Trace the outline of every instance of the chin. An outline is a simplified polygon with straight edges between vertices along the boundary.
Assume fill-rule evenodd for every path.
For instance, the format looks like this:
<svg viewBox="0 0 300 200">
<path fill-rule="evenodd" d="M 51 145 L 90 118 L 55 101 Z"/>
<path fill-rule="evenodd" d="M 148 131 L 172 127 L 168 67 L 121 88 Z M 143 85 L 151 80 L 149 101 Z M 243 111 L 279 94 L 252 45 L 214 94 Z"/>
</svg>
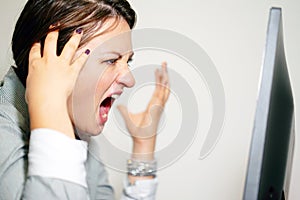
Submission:
<svg viewBox="0 0 300 200">
<path fill-rule="evenodd" d="M 99 129 L 95 131 L 90 133 L 90 136 L 97 136 L 101 134 L 103 130 L 104 127 L 103 127 L 99 128 Z"/>
<path fill-rule="evenodd" d="M 76 128 L 76 134 L 80 139 L 85 140 L 89 140 L 87 139 L 93 136 L 97 136 L 101 134 L 103 130 L 104 126 L 105 125 L 100 125 L 95 128 L 93 129 L 81 129 L 77 127 Z"/>
</svg>

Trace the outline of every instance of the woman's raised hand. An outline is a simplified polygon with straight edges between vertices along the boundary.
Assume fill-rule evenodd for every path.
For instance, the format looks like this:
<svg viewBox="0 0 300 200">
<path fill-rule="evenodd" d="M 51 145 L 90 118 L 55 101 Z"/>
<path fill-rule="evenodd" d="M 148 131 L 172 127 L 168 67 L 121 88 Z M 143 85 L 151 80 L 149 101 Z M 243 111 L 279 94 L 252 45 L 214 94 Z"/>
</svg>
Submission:
<svg viewBox="0 0 300 200">
<path fill-rule="evenodd" d="M 126 124 L 127 128 L 131 135 L 133 140 L 133 157 L 140 159 L 153 159 L 153 153 L 155 149 L 155 145 L 157 130 L 160 118 L 166 102 L 169 96 L 170 91 L 169 86 L 169 80 L 166 63 L 162 63 L 161 69 L 157 69 L 155 73 L 156 83 L 155 90 L 147 107 L 145 111 L 140 113 L 135 114 L 128 112 L 127 108 L 123 105 L 119 105 L 118 108 L 124 119 Z"/>
<path fill-rule="evenodd" d="M 50 32 L 46 37 L 43 50 L 42 51 L 40 42 L 33 45 L 29 54 L 29 58 L 28 75 L 26 83 L 26 92 L 25 97 L 29 109 L 31 130 L 37 128 L 51 128 L 64 133 L 74 139 L 74 133 L 71 121 L 68 114 L 67 103 L 68 98 L 72 92 L 76 82 L 79 72 L 88 58 L 89 50 L 87 50 L 75 59 L 74 57 L 79 45 L 82 35 L 82 29 L 77 29 L 76 31 L 64 47 L 61 54 L 57 56 L 57 43 L 59 32 L 58 30 Z"/>
</svg>

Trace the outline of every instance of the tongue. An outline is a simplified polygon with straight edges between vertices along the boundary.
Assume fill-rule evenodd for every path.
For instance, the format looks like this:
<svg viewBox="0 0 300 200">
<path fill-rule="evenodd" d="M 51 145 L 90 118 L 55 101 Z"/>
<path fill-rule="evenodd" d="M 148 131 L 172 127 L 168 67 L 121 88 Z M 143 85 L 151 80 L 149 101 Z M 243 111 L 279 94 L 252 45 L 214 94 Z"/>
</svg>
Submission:
<svg viewBox="0 0 300 200">
<path fill-rule="evenodd" d="M 107 115 L 111 107 L 112 103 L 112 99 L 109 97 L 107 98 L 101 103 L 100 108 L 100 115 L 101 123 L 105 123 L 107 121 L 107 117 L 103 118 L 103 115 L 107 114 L 105 115 Z"/>
</svg>

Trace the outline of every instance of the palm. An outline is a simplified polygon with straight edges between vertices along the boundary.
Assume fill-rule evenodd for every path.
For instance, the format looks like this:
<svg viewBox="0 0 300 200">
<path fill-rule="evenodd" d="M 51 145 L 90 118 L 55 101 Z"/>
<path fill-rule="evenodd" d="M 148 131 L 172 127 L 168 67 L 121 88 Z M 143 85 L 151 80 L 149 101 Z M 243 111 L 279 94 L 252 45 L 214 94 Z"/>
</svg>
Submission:
<svg viewBox="0 0 300 200">
<path fill-rule="evenodd" d="M 159 123 L 160 118 L 165 104 L 169 96 L 170 91 L 169 86 L 168 76 L 166 68 L 166 64 L 164 63 L 161 70 L 157 70 L 155 74 L 156 80 L 156 85 L 155 90 L 149 102 L 145 111 L 138 113 L 132 114 L 134 113 L 129 112 L 125 106 L 120 106 L 118 107 L 125 121 L 127 128 L 131 135 L 134 141 L 141 140 L 146 140 L 152 138 L 152 139 L 156 137 L 157 128 Z"/>
</svg>

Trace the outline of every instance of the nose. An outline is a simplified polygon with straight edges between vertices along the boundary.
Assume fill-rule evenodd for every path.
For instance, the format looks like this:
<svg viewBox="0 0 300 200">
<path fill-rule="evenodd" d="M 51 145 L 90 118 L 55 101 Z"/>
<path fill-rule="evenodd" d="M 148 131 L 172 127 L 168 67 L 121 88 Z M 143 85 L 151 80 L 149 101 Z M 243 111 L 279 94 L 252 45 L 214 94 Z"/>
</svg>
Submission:
<svg viewBox="0 0 300 200">
<path fill-rule="evenodd" d="M 121 84 L 125 86 L 126 87 L 130 88 L 134 86 L 135 84 L 135 80 L 129 68 L 128 67 L 128 66 L 127 62 L 123 64 L 121 68 L 122 68 L 122 69 L 116 81 L 117 81 L 118 84 Z"/>
</svg>

